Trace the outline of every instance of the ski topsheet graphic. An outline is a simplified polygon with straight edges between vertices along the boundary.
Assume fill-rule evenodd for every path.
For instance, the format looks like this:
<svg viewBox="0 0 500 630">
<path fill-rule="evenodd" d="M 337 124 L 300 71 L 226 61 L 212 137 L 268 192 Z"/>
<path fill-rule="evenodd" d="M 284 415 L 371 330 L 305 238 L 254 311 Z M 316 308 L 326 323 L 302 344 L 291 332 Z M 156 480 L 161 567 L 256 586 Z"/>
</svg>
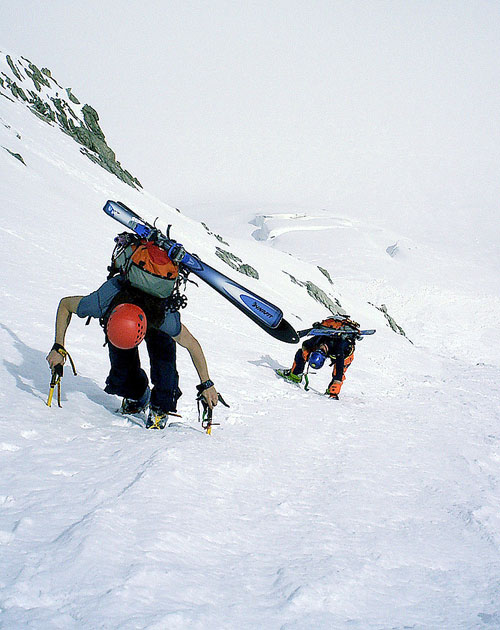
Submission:
<svg viewBox="0 0 500 630">
<path fill-rule="evenodd" d="M 299 336 L 292 326 L 284 319 L 281 309 L 223 274 L 201 260 L 196 256 L 186 252 L 182 246 L 168 236 L 149 224 L 133 211 L 120 202 L 108 200 L 103 208 L 104 212 L 140 236 L 154 241 L 168 252 L 171 259 L 176 261 L 203 280 L 270 335 L 284 342 L 291 343 L 299 343 Z"/>
</svg>

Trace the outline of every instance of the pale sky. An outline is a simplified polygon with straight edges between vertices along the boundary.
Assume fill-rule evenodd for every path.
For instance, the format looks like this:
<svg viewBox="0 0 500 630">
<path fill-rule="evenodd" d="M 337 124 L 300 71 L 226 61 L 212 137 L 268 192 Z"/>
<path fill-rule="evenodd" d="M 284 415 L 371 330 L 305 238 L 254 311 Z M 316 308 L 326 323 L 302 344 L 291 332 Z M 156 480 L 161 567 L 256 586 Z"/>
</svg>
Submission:
<svg viewBox="0 0 500 630">
<path fill-rule="evenodd" d="M 147 190 L 180 209 L 202 203 L 242 206 L 303 205 L 305 209 L 326 208 L 375 216 L 379 212 L 413 214 L 445 208 L 461 213 L 498 210 L 500 195 L 500 2 L 496 0 L 290 0 L 286 1 L 92 0 L 77 3 L 70 0 L 6 0 L 0 3 L 0 50 L 27 57 L 40 67 L 49 67 L 57 80 L 99 111 L 103 131 L 122 164 L 142 181 Z"/>
</svg>

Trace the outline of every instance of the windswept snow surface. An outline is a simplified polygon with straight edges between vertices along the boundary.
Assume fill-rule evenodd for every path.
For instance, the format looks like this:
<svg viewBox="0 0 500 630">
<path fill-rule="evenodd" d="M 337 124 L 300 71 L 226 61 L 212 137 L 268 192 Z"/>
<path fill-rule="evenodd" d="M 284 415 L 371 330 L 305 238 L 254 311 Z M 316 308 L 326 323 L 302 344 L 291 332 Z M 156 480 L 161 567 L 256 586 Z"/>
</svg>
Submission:
<svg viewBox="0 0 500 630">
<path fill-rule="evenodd" d="M 22 155 L 25 165 L 0 148 L 1 266 L 0 462 L 0 626 L 3 630 L 44 629 L 375 630 L 500 628 L 500 449 L 498 319 L 498 270 L 459 257 L 450 244 L 446 250 L 345 217 L 321 216 L 322 228 L 311 230 L 315 220 L 303 220 L 303 230 L 289 230 L 293 217 L 275 217 L 273 246 L 222 233 L 232 252 L 259 270 L 260 281 L 236 274 L 213 254 L 219 242 L 200 225 L 146 194 L 127 187 L 80 155 L 75 143 L 27 112 L 24 106 L 4 100 L 0 104 L 0 145 Z M 173 224 L 173 235 L 207 261 L 282 307 L 288 320 L 301 329 L 327 313 L 280 269 L 328 289 L 330 285 L 314 265 L 330 270 L 334 295 L 363 327 L 377 327 L 377 335 L 360 342 L 338 403 L 320 396 L 329 379 L 328 368 L 311 377 L 310 393 L 277 379 L 272 369 L 290 364 L 296 348 L 273 340 L 203 284 L 188 289 L 189 305 L 181 317 L 204 346 L 213 380 L 232 407 L 215 412 L 219 425 L 210 437 L 199 431 L 194 400 L 195 372 L 185 353 L 179 352 L 184 427 L 151 433 L 114 413 L 121 401 L 102 392 L 108 363 L 99 326 L 73 318 L 66 340 L 80 374 L 64 373 L 62 408 L 45 406 L 50 374 L 44 359 L 52 344 L 55 309 L 61 296 L 89 293 L 103 281 L 114 236 L 121 229 L 100 211 L 107 198 L 120 199 L 149 218 Z M 390 330 L 382 313 L 368 303 L 384 304 L 414 343 Z M 438 274 L 430 256 L 441 256 L 445 273 Z M 467 279 L 455 263 L 469 268 Z"/>
</svg>

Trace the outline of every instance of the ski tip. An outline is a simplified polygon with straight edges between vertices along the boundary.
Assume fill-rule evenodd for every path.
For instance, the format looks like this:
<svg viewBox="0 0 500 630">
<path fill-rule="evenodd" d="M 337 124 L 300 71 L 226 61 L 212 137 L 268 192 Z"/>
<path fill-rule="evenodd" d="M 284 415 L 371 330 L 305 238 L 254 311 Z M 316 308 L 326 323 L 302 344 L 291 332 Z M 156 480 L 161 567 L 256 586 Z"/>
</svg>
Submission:
<svg viewBox="0 0 500 630">
<path fill-rule="evenodd" d="M 297 332 L 291 325 L 291 324 L 284 319 L 283 318 L 277 328 L 272 329 L 268 329 L 269 334 L 270 334 L 279 340 L 286 343 L 295 344 L 301 341 Z"/>
</svg>

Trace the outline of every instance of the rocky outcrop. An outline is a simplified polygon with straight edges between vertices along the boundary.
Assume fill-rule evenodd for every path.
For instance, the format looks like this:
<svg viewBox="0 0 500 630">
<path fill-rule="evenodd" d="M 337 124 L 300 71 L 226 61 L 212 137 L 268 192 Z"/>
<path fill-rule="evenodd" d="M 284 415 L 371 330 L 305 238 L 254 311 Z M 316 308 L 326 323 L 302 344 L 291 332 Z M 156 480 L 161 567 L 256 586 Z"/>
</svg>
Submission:
<svg viewBox="0 0 500 630">
<path fill-rule="evenodd" d="M 12 156 L 22 163 L 22 164 L 26 166 L 26 164 L 22 156 L 18 153 L 14 152 L 9 149 L 5 147 L 1 147 L 3 148 Z"/>
<path fill-rule="evenodd" d="M 324 306 L 332 315 L 341 315 L 345 316 L 348 315 L 336 298 L 331 298 L 320 288 L 315 284 L 309 280 L 303 281 L 299 280 L 289 273 L 285 271 L 282 272 L 288 275 L 293 283 L 306 288 L 308 294 L 317 302 Z"/>
<path fill-rule="evenodd" d="M 259 279 L 259 275 L 257 271 L 251 266 L 247 264 L 242 262 L 240 258 L 230 252 L 217 247 L 216 250 L 216 255 L 227 264 L 234 269 L 239 272 L 252 278 Z"/>
<path fill-rule="evenodd" d="M 228 243 L 219 235 L 211 231 L 207 225 L 203 222 L 201 222 L 201 224 L 209 234 L 213 236 L 221 243 L 227 246 L 229 246 L 229 243 Z"/>
<path fill-rule="evenodd" d="M 22 58 L 15 60 L 9 55 L 0 55 L 0 94 L 10 100 L 14 99 L 25 103 L 33 114 L 48 124 L 57 124 L 62 131 L 73 138 L 78 144 L 82 145 L 81 153 L 100 166 L 134 188 L 142 188 L 141 183 L 117 161 L 114 151 L 108 146 L 103 132 L 100 126 L 98 112 L 88 104 L 81 105 L 80 101 L 72 92 L 71 88 L 63 89 L 52 76 L 51 70 L 44 68 L 40 69 L 28 59 Z"/>
<path fill-rule="evenodd" d="M 333 282 L 329 272 L 324 268 L 318 265 L 317 267 L 320 272 L 323 273 L 328 280 L 331 285 L 333 285 Z"/>
<path fill-rule="evenodd" d="M 376 304 L 368 303 L 376 308 L 381 312 L 382 312 L 392 330 L 398 334 L 403 336 L 410 341 L 413 345 L 413 343 L 407 336 L 405 332 L 402 327 L 398 325 L 394 319 L 388 312 L 387 306 L 384 303 L 379 306 L 375 305 Z"/>
</svg>

